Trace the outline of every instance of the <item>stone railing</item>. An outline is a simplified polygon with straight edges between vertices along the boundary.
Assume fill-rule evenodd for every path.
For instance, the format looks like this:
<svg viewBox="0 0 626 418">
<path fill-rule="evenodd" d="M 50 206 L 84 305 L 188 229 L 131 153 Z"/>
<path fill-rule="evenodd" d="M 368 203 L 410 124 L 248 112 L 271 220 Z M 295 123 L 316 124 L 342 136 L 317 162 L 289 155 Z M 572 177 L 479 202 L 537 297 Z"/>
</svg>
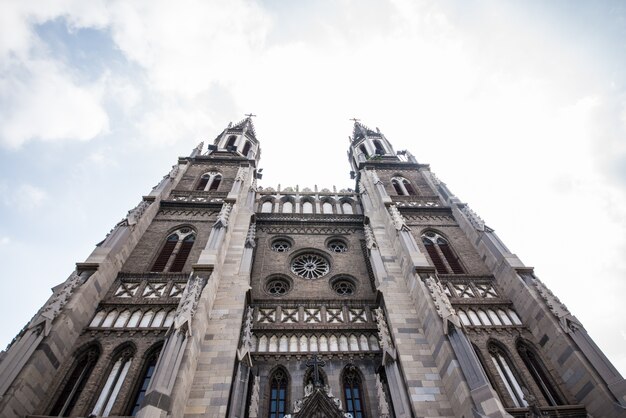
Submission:
<svg viewBox="0 0 626 418">
<path fill-rule="evenodd" d="M 229 193 L 221 192 L 191 191 L 178 191 L 174 190 L 166 200 L 168 201 L 179 202 L 202 203 L 222 203 Z"/>
<path fill-rule="evenodd" d="M 443 207 L 438 197 L 434 196 L 390 196 L 396 205 L 400 208 L 434 208 Z"/>
</svg>

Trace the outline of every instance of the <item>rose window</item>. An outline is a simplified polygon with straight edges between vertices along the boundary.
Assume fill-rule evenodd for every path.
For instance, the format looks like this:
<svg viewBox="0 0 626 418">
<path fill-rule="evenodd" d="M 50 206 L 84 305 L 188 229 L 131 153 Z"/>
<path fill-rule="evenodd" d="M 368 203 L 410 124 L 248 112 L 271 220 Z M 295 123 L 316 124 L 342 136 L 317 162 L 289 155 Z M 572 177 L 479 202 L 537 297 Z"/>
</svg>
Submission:
<svg viewBox="0 0 626 418">
<path fill-rule="evenodd" d="M 329 250 L 337 253 L 346 252 L 347 248 L 346 244 L 342 241 L 338 240 L 333 240 L 328 244 L 328 248 Z"/>
<path fill-rule="evenodd" d="M 274 296 L 280 296 L 285 294 L 289 291 L 291 287 L 289 283 L 285 280 L 279 279 L 275 279 L 268 282 L 266 286 L 266 291 L 270 294 Z"/>
<path fill-rule="evenodd" d="M 271 248 L 273 251 L 280 252 L 286 252 L 291 248 L 291 244 L 289 241 L 280 239 L 276 240 L 272 243 Z"/>
<path fill-rule="evenodd" d="M 315 254 L 305 254 L 295 258 L 291 264 L 291 271 L 298 276 L 307 279 L 315 279 L 323 276 L 329 272 L 330 270 L 329 264 L 327 260 L 320 256 Z"/>
<path fill-rule="evenodd" d="M 335 281 L 332 285 L 333 290 L 339 295 L 342 296 L 346 296 L 353 295 L 356 291 L 355 287 L 353 283 L 347 280 L 337 280 L 339 281 Z"/>
</svg>

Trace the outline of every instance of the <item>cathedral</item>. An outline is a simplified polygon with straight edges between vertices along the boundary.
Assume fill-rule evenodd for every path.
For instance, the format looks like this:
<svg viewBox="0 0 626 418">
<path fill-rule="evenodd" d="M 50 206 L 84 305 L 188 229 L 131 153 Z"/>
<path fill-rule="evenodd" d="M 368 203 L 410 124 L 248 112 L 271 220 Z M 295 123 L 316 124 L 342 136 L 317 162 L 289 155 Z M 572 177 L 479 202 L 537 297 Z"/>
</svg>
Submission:
<svg viewBox="0 0 626 418">
<path fill-rule="evenodd" d="M 117 224 L 84 262 L 79 262 L 66 280 L 53 288 L 53 294 L 0 356 L 0 417 L 10 417 L 277 418 L 562 417 L 626 417 L 626 383 L 579 322 L 528 266 L 524 265 L 483 221 L 422 163 L 406 150 L 396 151 L 383 133 L 355 120 L 347 149 L 354 189 L 260 187 L 261 141 L 248 114 L 241 122 L 229 124 L 211 143 L 198 145 L 188 157 L 180 157 L 166 176 Z"/>
</svg>

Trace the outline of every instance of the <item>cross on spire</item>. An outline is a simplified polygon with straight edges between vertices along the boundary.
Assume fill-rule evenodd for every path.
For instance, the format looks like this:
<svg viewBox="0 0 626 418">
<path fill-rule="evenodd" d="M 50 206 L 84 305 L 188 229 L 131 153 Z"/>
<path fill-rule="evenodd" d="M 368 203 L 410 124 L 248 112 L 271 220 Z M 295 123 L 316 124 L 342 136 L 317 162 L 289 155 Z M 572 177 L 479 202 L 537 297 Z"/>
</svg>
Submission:
<svg viewBox="0 0 626 418">
<path fill-rule="evenodd" d="M 319 375 L 319 368 L 325 366 L 325 361 L 321 360 L 319 360 L 317 355 L 314 355 L 313 359 L 307 361 L 306 364 L 307 367 L 313 367 L 314 377 L 314 379 L 313 383 L 315 387 L 320 387 L 322 386 L 321 381 Z"/>
<path fill-rule="evenodd" d="M 257 115 L 250 113 L 249 114 L 245 114 L 246 117 L 250 118 L 252 117 L 256 117 Z"/>
<path fill-rule="evenodd" d="M 356 118 L 352 118 L 348 120 L 352 120 L 356 123 L 360 121 L 360 119 Z"/>
</svg>

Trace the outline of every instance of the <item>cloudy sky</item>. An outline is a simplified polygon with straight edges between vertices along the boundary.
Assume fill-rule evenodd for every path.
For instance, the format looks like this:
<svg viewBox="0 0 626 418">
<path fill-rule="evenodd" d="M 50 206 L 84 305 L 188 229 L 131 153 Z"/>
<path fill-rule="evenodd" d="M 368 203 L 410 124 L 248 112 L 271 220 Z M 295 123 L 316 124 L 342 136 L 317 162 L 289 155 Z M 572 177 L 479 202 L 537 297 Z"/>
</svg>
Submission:
<svg viewBox="0 0 626 418">
<path fill-rule="evenodd" d="M 63 281 L 105 235 L 176 162 L 202 140 L 211 140 L 229 123 L 252 111 L 262 147 L 263 186 L 351 186 L 346 152 L 352 116 L 382 130 L 397 149 L 409 149 L 495 230 L 502 239 L 561 299 L 581 321 L 622 373 L 626 374 L 626 316 L 623 311 L 626 279 L 626 3 L 617 1 L 376 1 L 354 0 L 305 2 L 224 0 L 52 1 L 0 0 L 0 262 L 0 346 L 9 342 L 50 294 L 50 288 Z"/>
</svg>

